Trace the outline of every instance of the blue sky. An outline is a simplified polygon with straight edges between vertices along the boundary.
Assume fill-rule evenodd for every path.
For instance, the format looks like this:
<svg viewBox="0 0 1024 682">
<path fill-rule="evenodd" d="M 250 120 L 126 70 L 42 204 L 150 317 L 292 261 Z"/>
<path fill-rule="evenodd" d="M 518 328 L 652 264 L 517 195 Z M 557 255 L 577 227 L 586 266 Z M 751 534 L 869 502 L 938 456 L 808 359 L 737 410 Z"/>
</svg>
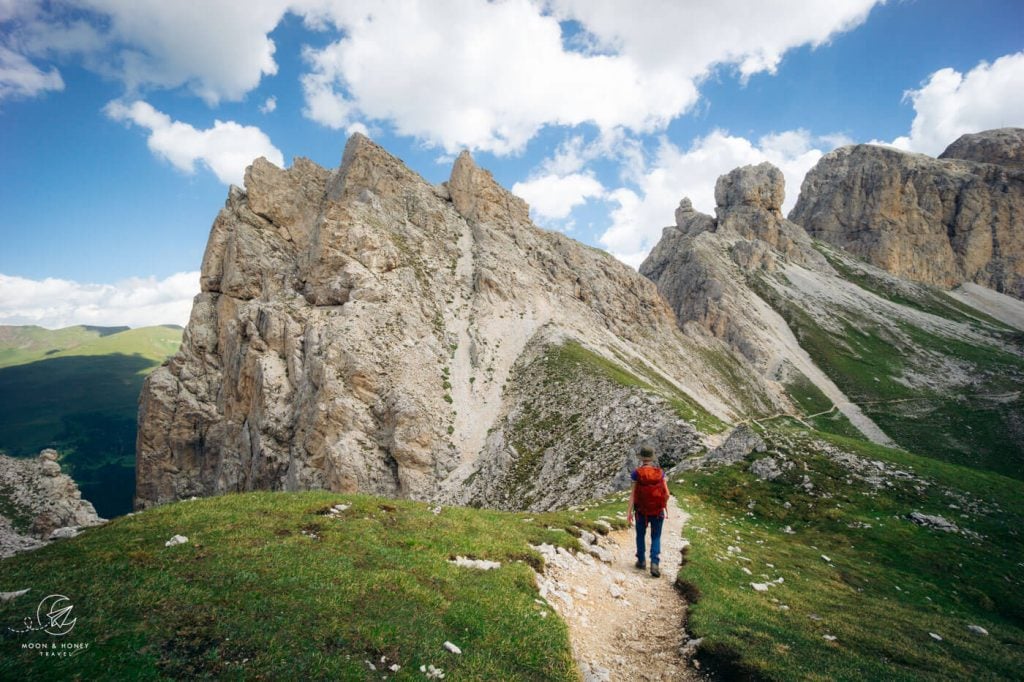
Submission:
<svg viewBox="0 0 1024 682">
<path fill-rule="evenodd" d="M 146 0 L 0 0 L 0 203 L 4 209 L 0 255 L 0 323 L 40 325 L 185 323 L 210 223 L 249 160 L 260 154 L 286 165 L 297 155 L 334 168 L 350 131 L 365 131 L 433 183 L 446 180 L 453 157 L 463 147 L 530 202 L 536 222 L 612 252 L 635 267 L 655 242 L 683 195 L 711 213 L 715 178 L 738 165 L 770 160 L 787 174 L 787 207 L 795 201 L 801 177 L 821 156 L 839 144 L 872 142 L 935 155 L 962 133 L 1003 126 L 1024 126 L 1024 9 L 1019 1 L 871 0 L 744 2 L 552 0 L 363 2 L 359 0 L 164 1 Z"/>
</svg>

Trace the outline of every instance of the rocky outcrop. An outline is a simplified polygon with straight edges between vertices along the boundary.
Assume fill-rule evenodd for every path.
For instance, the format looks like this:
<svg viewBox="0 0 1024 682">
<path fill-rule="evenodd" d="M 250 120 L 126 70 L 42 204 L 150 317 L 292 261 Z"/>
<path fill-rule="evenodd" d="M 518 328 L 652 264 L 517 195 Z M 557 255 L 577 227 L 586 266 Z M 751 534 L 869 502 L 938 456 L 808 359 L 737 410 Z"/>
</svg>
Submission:
<svg viewBox="0 0 1024 682">
<path fill-rule="evenodd" d="M 80 528 L 97 525 L 105 522 L 97 514 L 92 504 L 82 498 L 78 487 L 71 477 L 62 473 L 56 450 L 42 450 L 38 458 L 13 458 L 0 455 L 0 558 L 41 546 L 54 539 L 74 536 Z"/>
<path fill-rule="evenodd" d="M 970 281 L 1024 299 L 1024 168 L 1020 165 L 1024 147 L 1024 132 L 1020 129 L 1005 129 L 960 137 L 939 159 L 871 145 L 842 147 L 824 156 L 805 178 L 799 199 L 789 218 L 804 227 L 811 236 L 829 242 L 899 276 L 948 289 Z"/>
<path fill-rule="evenodd" d="M 454 501 L 503 509 L 548 510 L 603 497 L 612 492 L 628 488 L 640 444 L 651 445 L 658 454 L 661 467 L 668 469 L 682 459 L 704 450 L 706 441 L 691 422 L 681 418 L 669 398 L 639 386 L 639 379 L 631 380 L 625 368 L 603 373 L 601 357 L 573 342 L 564 344 L 547 337 L 547 328 L 533 341 L 518 361 L 506 386 L 505 398 L 508 408 L 489 435 L 478 467 Z"/>
<path fill-rule="evenodd" d="M 763 326 L 763 317 L 745 280 L 759 271 L 774 271 L 781 259 L 823 270 L 831 270 L 804 230 L 781 216 L 781 205 L 784 198 L 784 179 L 781 171 L 767 163 L 737 169 L 719 178 L 716 184 L 716 218 L 695 211 L 689 199 L 684 198 L 676 212 L 676 226 L 664 228 L 663 237 L 640 266 L 640 272 L 656 283 L 682 323 L 695 322 L 729 344 L 751 363 L 767 369 L 774 351 L 772 345 L 759 338 L 757 329 Z"/>
<path fill-rule="evenodd" d="M 978 133 L 962 135 L 939 155 L 938 159 L 957 159 L 1019 168 L 1024 166 L 1024 128 L 1001 128 Z"/>
<path fill-rule="evenodd" d="M 497 474 L 520 461 L 517 451 L 499 446 L 514 403 L 505 390 L 511 372 L 527 346 L 581 340 L 606 361 L 640 367 L 645 381 L 693 397 L 720 417 L 737 413 L 737 394 L 697 352 L 698 343 L 676 326 L 675 317 L 653 284 L 607 254 L 531 225 L 526 204 L 499 186 L 467 153 L 458 157 L 447 184 L 431 185 L 364 136 L 354 135 L 347 144 L 340 168 L 331 172 L 299 158 L 287 171 L 258 159 L 246 173 L 245 190 L 233 187 L 213 226 L 202 266 L 202 292 L 197 296 L 179 354 L 148 377 L 140 399 L 136 507 L 228 491 L 324 488 L 427 499 L 463 499 L 466 478 L 483 470 Z M 601 456 L 582 471 L 606 482 L 616 475 Z M 568 454 L 555 450 L 529 465 L 556 466 Z"/>
<path fill-rule="evenodd" d="M 735 169 L 716 182 L 716 218 L 695 212 L 688 198 L 683 200 L 676 211 L 676 225 L 664 229 L 662 238 L 639 268 L 641 273 L 655 282 L 683 325 L 697 325 L 725 343 L 744 365 L 744 372 L 762 378 L 763 391 L 745 393 L 745 413 L 754 416 L 794 412 L 794 407 L 785 397 L 784 383 L 802 375 L 833 401 L 861 431 L 877 442 L 889 442 L 884 433 L 859 410 L 812 360 L 781 315 L 763 297 L 772 289 L 772 282 L 794 276 L 821 278 L 840 285 L 838 275 L 801 227 L 781 216 L 781 205 L 784 198 L 784 179 L 781 171 L 767 163 Z"/>
</svg>

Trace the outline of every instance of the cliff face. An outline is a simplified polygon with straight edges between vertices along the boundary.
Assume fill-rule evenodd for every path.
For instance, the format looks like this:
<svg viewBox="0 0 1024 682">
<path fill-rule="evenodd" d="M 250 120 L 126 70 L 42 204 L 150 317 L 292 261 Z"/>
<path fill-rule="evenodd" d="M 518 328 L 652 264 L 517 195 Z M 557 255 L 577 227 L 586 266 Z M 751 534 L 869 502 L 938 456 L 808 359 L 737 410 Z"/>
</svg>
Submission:
<svg viewBox="0 0 1024 682">
<path fill-rule="evenodd" d="M 898 276 L 948 289 L 970 281 L 1019 298 L 1024 298 L 1024 138 L 1023 129 L 1004 129 L 960 137 L 938 159 L 869 145 L 843 147 L 825 155 L 805 178 L 799 199 L 789 217 L 815 237 L 842 248 Z"/>
<path fill-rule="evenodd" d="M 258 159 L 247 172 L 244 191 L 234 187 L 212 228 L 202 268 L 202 293 L 197 296 L 179 354 L 149 377 L 140 398 L 136 507 L 144 507 L 188 496 L 239 490 L 325 488 L 428 499 L 473 500 L 486 504 L 478 487 L 462 485 L 470 477 L 478 486 L 514 467 L 524 481 L 545 467 L 558 468 L 571 453 L 554 446 L 537 451 L 501 434 L 523 431 L 522 390 L 538 390 L 528 359 L 560 345 L 577 342 L 604 362 L 628 367 L 641 377 L 628 388 L 634 394 L 660 390 L 721 416 L 737 414 L 737 396 L 697 351 L 698 342 L 677 328 L 674 315 L 651 283 L 609 255 L 531 225 L 526 204 L 503 189 L 465 153 L 457 159 L 448 183 L 433 187 L 364 136 L 350 139 L 339 170 L 328 171 L 300 158 L 286 171 Z M 647 413 L 612 425 L 624 435 L 613 438 L 604 431 L 583 442 L 602 452 L 600 470 L 579 462 L 581 475 L 592 475 L 595 490 L 607 490 L 631 458 L 628 444 L 681 417 L 667 408 L 656 420 Z M 504 506 L 550 506 L 572 500 L 573 490 L 534 491 L 532 483 L 503 495 Z"/>
</svg>

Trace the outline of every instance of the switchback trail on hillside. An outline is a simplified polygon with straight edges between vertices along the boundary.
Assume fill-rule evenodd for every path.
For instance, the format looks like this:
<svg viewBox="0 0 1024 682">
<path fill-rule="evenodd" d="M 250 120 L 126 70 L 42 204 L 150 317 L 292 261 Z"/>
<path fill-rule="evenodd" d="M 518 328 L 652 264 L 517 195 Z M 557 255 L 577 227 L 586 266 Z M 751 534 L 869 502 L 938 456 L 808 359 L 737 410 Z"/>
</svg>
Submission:
<svg viewBox="0 0 1024 682">
<path fill-rule="evenodd" d="M 555 583 L 561 592 L 569 595 L 569 599 L 549 597 L 549 601 L 567 623 L 576 659 L 586 682 L 694 680 L 700 679 L 679 652 L 686 638 L 684 627 L 686 601 L 672 585 L 681 566 L 682 529 L 689 515 L 682 511 L 672 496 L 662 534 L 661 578 L 654 578 L 647 572 L 635 568 L 635 532 L 633 528 L 611 532 L 600 543 L 612 553 L 612 563 L 596 561 L 570 559 L 571 555 L 559 554 L 560 561 L 549 561 L 545 577 Z"/>
</svg>

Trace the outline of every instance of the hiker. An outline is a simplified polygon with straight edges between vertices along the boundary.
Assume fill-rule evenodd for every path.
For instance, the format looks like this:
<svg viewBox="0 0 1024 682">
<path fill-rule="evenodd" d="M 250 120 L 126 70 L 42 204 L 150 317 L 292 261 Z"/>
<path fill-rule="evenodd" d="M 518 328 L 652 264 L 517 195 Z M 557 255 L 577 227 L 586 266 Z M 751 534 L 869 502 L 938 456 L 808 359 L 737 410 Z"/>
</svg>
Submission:
<svg viewBox="0 0 1024 682">
<path fill-rule="evenodd" d="M 640 450 L 641 465 L 630 474 L 633 481 L 627 512 L 627 522 L 632 526 L 635 509 L 636 515 L 636 568 L 646 569 L 645 546 L 647 526 L 651 527 L 650 572 L 653 577 L 660 577 L 660 541 L 663 522 L 667 515 L 669 492 L 664 471 L 654 463 L 654 450 L 649 446 L 643 446 Z"/>
</svg>

